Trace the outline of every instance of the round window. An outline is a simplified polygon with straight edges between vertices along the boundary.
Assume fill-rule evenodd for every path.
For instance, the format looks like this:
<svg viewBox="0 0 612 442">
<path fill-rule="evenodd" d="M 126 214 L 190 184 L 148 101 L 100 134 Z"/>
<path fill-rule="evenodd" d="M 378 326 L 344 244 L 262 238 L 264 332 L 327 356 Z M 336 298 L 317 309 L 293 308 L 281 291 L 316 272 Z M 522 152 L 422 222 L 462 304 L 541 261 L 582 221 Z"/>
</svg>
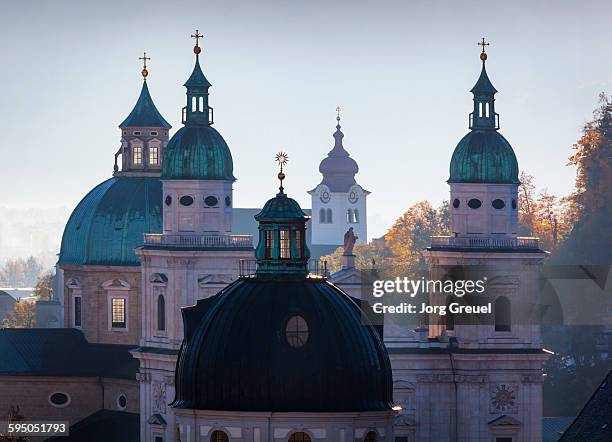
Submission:
<svg viewBox="0 0 612 442">
<path fill-rule="evenodd" d="M 305 345 L 309 337 L 309 333 L 308 326 L 305 319 L 302 316 L 296 315 L 289 318 L 286 324 L 285 331 L 287 341 L 290 346 L 294 348 L 299 348 Z"/>
<path fill-rule="evenodd" d="M 477 209 L 481 207 L 481 201 L 477 199 L 473 198 L 468 201 L 468 206 L 472 209 Z"/>
<path fill-rule="evenodd" d="M 214 196 L 207 196 L 204 200 L 205 204 L 208 206 L 217 206 L 218 204 L 218 199 Z"/>
<path fill-rule="evenodd" d="M 228 208 L 231 204 L 231 200 L 230 196 L 226 196 L 225 199 L 225 204 Z"/>
<path fill-rule="evenodd" d="M 186 196 L 182 196 L 179 201 L 181 205 L 185 206 L 189 206 L 193 204 L 194 200 L 193 197 L 192 197 L 188 195 L 184 195 Z"/>
<path fill-rule="evenodd" d="M 165 199 L 165 204 L 168 206 L 170 206 L 172 202 L 172 197 L 169 195 L 167 195 Z"/>
<path fill-rule="evenodd" d="M 325 204 L 329 202 L 331 198 L 329 193 L 326 189 L 325 191 L 323 191 L 320 197 L 321 202 Z"/>
<path fill-rule="evenodd" d="M 56 393 L 52 393 L 49 397 L 49 401 L 53 406 L 60 407 L 64 407 L 68 405 L 70 401 L 70 397 L 67 393 L 59 392 L 54 392 Z"/>
<path fill-rule="evenodd" d="M 454 199 L 452 204 L 455 209 L 459 208 L 460 204 L 460 200 L 456 198 Z"/>
<path fill-rule="evenodd" d="M 117 399 L 117 404 L 120 409 L 125 409 L 127 404 L 127 400 L 125 395 L 121 394 Z"/>
<path fill-rule="evenodd" d="M 505 207 L 505 203 L 503 200 L 499 199 L 496 199 L 492 201 L 492 207 L 498 210 L 502 209 Z"/>
<path fill-rule="evenodd" d="M 512 199 L 511 206 L 513 210 L 516 210 L 517 206 L 516 200 L 514 199 Z"/>
</svg>

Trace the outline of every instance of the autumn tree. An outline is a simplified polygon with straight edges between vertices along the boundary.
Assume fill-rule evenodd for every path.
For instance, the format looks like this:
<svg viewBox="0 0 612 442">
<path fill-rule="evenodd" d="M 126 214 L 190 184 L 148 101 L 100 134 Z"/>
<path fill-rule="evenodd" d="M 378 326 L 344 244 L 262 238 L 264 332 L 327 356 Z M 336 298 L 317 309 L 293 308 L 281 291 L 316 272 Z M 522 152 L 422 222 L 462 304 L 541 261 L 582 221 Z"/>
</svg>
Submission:
<svg viewBox="0 0 612 442">
<path fill-rule="evenodd" d="M 390 253 L 386 246 L 374 242 L 367 244 L 357 244 L 354 246 L 353 253 L 356 257 L 355 262 L 355 267 L 360 270 L 377 269 L 384 267 L 389 263 Z M 332 253 L 319 258 L 327 263 L 327 267 L 330 273 L 334 273 L 342 268 L 342 256 L 344 252 L 344 247 L 339 247 Z"/>
<path fill-rule="evenodd" d="M 391 263 L 406 273 L 416 273 L 424 270 L 424 262 L 421 251 L 429 245 L 431 236 L 447 234 L 449 227 L 448 204 L 444 203 L 439 209 L 434 209 L 428 201 L 421 201 L 412 206 L 399 218 L 395 222 L 385 237 L 391 256 Z"/>
<path fill-rule="evenodd" d="M 2 325 L 3 328 L 33 328 L 35 325 L 35 303 L 22 300 L 18 300 L 14 305 L 12 310 L 8 313 L 7 317 L 3 320 Z"/>
<path fill-rule="evenodd" d="M 51 300 L 52 296 L 52 292 L 54 273 L 51 271 L 47 271 L 40 276 L 34 288 L 34 294 L 38 300 L 45 300 L 43 301 Z"/>
</svg>

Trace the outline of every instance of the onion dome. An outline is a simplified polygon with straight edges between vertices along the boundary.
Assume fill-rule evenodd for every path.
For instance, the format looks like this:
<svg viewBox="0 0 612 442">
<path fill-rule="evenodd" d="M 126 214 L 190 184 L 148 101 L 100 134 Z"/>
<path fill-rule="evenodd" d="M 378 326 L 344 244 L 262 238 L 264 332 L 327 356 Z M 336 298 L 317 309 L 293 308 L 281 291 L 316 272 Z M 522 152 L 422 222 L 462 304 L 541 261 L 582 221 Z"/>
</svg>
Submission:
<svg viewBox="0 0 612 442">
<path fill-rule="evenodd" d="M 58 264 L 136 266 L 141 264 L 134 251 L 135 247 L 142 246 L 144 233 L 162 232 L 162 185 L 157 177 L 114 177 L 103 182 L 90 191 L 76 207 L 69 219 L 63 234 Z"/>
<path fill-rule="evenodd" d="M 119 125 L 120 128 L 133 127 L 162 127 L 168 129 L 172 127 L 162 116 L 154 104 L 149 92 L 146 80 L 144 80 L 140 95 L 133 109 L 126 119 Z"/>
<path fill-rule="evenodd" d="M 463 137 L 454 150 L 450 165 L 450 177 L 447 183 L 479 183 L 502 184 L 520 184 L 518 177 L 518 163 L 514 152 L 510 144 L 499 132 L 499 116 L 495 111 L 494 104 L 497 91 L 489 79 L 486 70 L 485 63 L 487 56 L 484 50 L 481 54 L 482 66 L 480 77 L 471 91 L 474 96 L 474 109 L 470 116 L 470 132 Z"/>
<path fill-rule="evenodd" d="M 162 179 L 167 180 L 175 179 L 180 180 L 227 180 L 234 181 L 232 156 L 229 147 L 219 132 L 212 128 L 213 120 L 213 110 L 209 103 L 209 89 L 211 85 L 205 76 L 200 66 L 199 59 L 201 49 L 197 43 L 193 50 L 196 55 L 196 61 L 192 74 L 184 85 L 187 90 L 187 104 L 183 109 L 183 116 L 182 121 L 184 125 L 170 140 L 166 147 L 162 165 Z"/>
<path fill-rule="evenodd" d="M 260 223 L 260 242 L 257 249 L 258 270 L 254 275 L 240 278 L 213 297 L 201 300 L 194 306 L 182 309 L 185 333 L 176 368 L 176 395 L 172 407 L 187 409 L 256 412 L 351 412 L 392 410 L 392 375 L 390 361 L 381 337 L 374 326 L 369 323 L 356 300 L 352 298 L 325 279 L 307 274 L 307 251 L 303 239 L 306 220 L 301 208 L 281 191 L 256 217 Z"/>
<path fill-rule="evenodd" d="M 341 131 L 340 118 L 338 115 L 337 120 L 336 131 L 333 135 L 335 142 L 333 149 L 329 152 L 327 157 L 320 162 L 319 171 L 323 176 L 321 184 L 327 185 L 332 192 L 348 192 L 351 186 L 356 184 L 355 176 L 359 170 L 357 163 L 343 147 L 343 141 L 344 135 Z"/>
</svg>

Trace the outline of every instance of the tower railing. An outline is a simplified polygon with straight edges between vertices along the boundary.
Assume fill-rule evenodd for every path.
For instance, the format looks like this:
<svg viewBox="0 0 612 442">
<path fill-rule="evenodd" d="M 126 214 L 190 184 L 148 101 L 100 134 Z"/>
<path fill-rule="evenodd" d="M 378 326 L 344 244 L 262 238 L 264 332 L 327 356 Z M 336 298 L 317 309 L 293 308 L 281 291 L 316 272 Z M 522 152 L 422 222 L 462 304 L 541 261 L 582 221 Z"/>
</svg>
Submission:
<svg viewBox="0 0 612 442">
<path fill-rule="evenodd" d="M 431 236 L 431 247 L 456 248 L 474 248 L 497 249 L 540 249 L 540 244 L 539 238 L 533 237 L 500 238 L 492 237 L 463 237 L 441 236 Z"/>
<path fill-rule="evenodd" d="M 252 235 L 214 234 L 144 234 L 144 242 L 145 246 L 161 246 L 175 248 L 253 248 L 253 240 Z"/>
<path fill-rule="evenodd" d="M 329 273 L 327 261 L 315 259 L 310 259 L 307 266 L 309 274 L 311 275 L 328 278 L 329 277 Z M 254 259 L 240 259 L 240 276 L 249 276 L 255 274 L 257 267 L 257 261 Z"/>
</svg>

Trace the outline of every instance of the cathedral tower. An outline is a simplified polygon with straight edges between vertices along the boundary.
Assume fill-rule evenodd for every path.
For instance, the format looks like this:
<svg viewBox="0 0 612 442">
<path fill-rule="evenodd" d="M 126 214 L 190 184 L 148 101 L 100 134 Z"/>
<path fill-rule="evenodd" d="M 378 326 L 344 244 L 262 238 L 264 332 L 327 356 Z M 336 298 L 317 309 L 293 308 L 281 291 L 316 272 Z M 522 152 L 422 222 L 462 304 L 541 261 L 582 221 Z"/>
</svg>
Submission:
<svg viewBox="0 0 612 442">
<path fill-rule="evenodd" d="M 232 157 L 229 148 L 221 135 L 213 127 L 213 111 L 209 104 L 209 83 L 200 66 L 201 49 L 198 43 L 201 36 L 196 30 L 195 67 L 185 86 L 187 90 L 187 104 L 183 109 L 182 119 L 184 126 L 172 136 L 164 152 L 161 178 L 163 189 L 163 233 L 145 234 L 145 245 L 137 250 L 142 262 L 142 289 L 141 298 L 142 326 L 141 347 L 131 353 L 139 360 L 141 440 L 154 442 L 175 440 L 174 412 L 166 406 L 174 397 L 174 373 L 177 354 L 183 339 L 183 326 L 179 308 L 193 304 L 216 293 L 239 276 L 240 260 L 253 258 L 252 236 L 248 235 L 231 235 L 232 185 L 234 181 Z"/>
<path fill-rule="evenodd" d="M 496 91 L 488 77 L 485 66 L 487 57 L 484 38 L 481 51 L 482 71 L 473 89 L 474 107 L 469 120 L 470 131 L 458 144 L 453 153 L 450 166 L 450 190 L 451 236 L 434 238 L 424 254 L 430 269 L 429 280 L 451 281 L 456 285 L 453 293 L 429 293 L 429 305 L 489 306 L 491 312 L 478 315 L 454 314 L 449 311 L 444 315 L 432 314 L 429 318 L 429 341 L 444 349 L 449 358 L 447 392 L 449 415 L 435 420 L 422 415 L 418 424 L 417 439 L 480 440 L 507 441 L 525 441 L 540 440 L 542 432 L 542 365 L 548 357 L 542 346 L 539 322 L 540 288 L 540 269 L 546 254 L 540 247 L 538 238 L 522 238 L 517 236 L 517 190 L 519 185 L 517 160 L 511 145 L 499 132 L 499 117 L 495 110 L 494 96 Z M 484 293 L 466 294 L 457 290 L 467 282 L 484 284 Z"/>
</svg>

